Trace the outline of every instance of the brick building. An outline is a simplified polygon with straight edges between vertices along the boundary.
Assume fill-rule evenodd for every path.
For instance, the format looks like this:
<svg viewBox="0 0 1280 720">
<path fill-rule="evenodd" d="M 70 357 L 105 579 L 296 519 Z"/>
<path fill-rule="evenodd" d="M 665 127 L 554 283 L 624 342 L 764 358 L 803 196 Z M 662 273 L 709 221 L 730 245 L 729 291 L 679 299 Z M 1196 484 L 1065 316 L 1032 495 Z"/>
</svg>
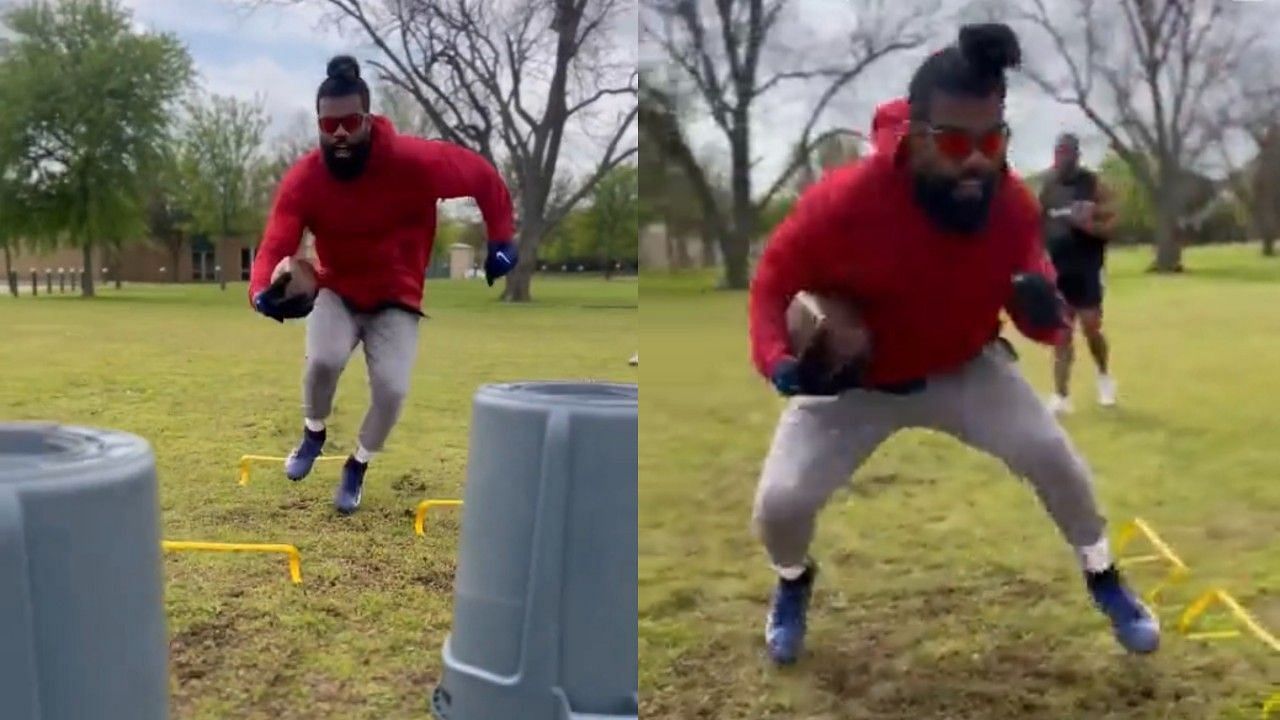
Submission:
<svg viewBox="0 0 1280 720">
<path fill-rule="evenodd" d="M 171 242 L 149 241 L 130 244 L 117 252 L 94 249 L 94 276 L 99 282 L 121 280 L 127 282 L 214 282 L 218 280 L 217 269 L 221 268 L 229 282 L 244 281 L 248 279 L 254 256 L 256 240 L 229 238 L 218 241 L 201 236 L 192 236 Z M 82 250 L 66 249 L 44 253 L 23 252 L 20 248 L 10 254 L 10 266 L 23 281 L 29 281 L 32 270 L 36 271 L 42 283 L 46 272 L 59 273 L 60 269 L 80 271 L 84 263 Z M 303 255 L 312 255 L 312 239 L 309 233 L 303 239 Z"/>
</svg>

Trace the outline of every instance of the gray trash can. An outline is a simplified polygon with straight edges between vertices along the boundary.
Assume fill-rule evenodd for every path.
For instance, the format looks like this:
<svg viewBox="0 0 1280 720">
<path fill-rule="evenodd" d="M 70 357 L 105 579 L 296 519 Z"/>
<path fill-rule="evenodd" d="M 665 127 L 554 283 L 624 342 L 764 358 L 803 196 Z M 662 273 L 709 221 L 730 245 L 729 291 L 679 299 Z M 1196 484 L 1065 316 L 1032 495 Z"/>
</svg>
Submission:
<svg viewBox="0 0 1280 720">
<path fill-rule="evenodd" d="M 168 716 L 167 634 L 165 622 L 156 474 L 153 454 L 145 440 L 129 434 L 47 424 L 0 424 L 0 716 L 7 720 L 162 720 Z"/>
<path fill-rule="evenodd" d="M 594 383 L 523 383 L 482 387 L 475 395 L 455 592 L 454 625 L 443 647 L 444 671 L 430 705 L 439 720 L 620 720 L 637 717 L 637 570 L 637 385 Z"/>
</svg>

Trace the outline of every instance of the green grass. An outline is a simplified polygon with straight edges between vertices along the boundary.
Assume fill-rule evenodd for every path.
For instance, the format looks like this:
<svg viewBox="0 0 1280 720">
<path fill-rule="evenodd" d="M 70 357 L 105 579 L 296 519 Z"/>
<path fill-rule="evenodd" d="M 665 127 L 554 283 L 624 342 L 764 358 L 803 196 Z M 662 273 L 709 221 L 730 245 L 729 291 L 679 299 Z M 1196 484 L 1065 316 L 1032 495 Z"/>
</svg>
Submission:
<svg viewBox="0 0 1280 720">
<path fill-rule="evenodd" d="M 104 289 L 93 301 L 62 295 L 0 299 L 0 419 L 43 419 L 127 430 L 149 438 L 157 455 L 165 539 L 293 543 L 302 551 L 304 586 L 290 584 L 282 557 L 185 553 L 166 557 L 166 601 L 171 641 L 172 717 L 186 719 L 421 718 L 440 671 L 440 647 L 451 622 L 458 515 L 448 510 L 428 519 L 426 539 L 412 535 L 412 510 L 422 498 L 459 498 L 465 475 L 471 396 L 480 384 L 515 380 L 583 378 L 635 382 L 636 370 L 625 365 L 636 344 L 637 282 L 540 278 L 533 287 L 537 302 L 529 306 L 503 306 L 483 283 L 428 282 L 420 352 L 408 403 L 385 452 L 373 461 L 361 511 L 351 518 L 337 518 L 330 505 L 338 467 L 322 463 L 304 483 L 288 483 L 277 466 L 259 466 L 247 487 L 237 486 L 235 461 L 242 453 L 285 454 L 300 433 L 300 383 L 304 333 L 302 323 L 279 325 L 251 314 L 242 286 L 147 286 Z M 330 452 L 348 452 L 367 402 L 363 357 L 357 352 L 342 380 L 330 432 Z"/>
<path fill-rule="evenodd" d="M 1280 656 L 1252 638 L 1203 643 L 1180 638 L 1171 628 L 1177 609 L 1202 588 L 1222 585 L 1280 633 L 1280 286 L 1280 261 L 1260 259 L 1256 246 L 1191 250 L 1186 275 L 1159 278 L 1142 273 L 1149 252 L 1121 251 L 1112 260 L 1106 316 L 1123 406 L 1109 412 L 1095 406 L 1092 363 L 1076 365 L 1077 412 L 1065 424 L 1095 470 L 1098 492 L 1113 526 L 1137 514 L 1149 520 L 1193 568 L 1189 583 L 1170 592 L 1161 611 L 1167 629 L 1164 647 L 1152 658 L 1129 658 L 1116 647 L 1103 620 L 1088 605 L 1073 560 L 1029 490 L 996 461 L 938 435 L 909 431 L 890 440 L 821 515 L 814 551 L 823 568 L 812 614 L 809 654 L 795 669 L 775 671 L 762 658 L 762 626 L 772 576 L 749 528 L 750 506 L 760 465 L 782 404 L 749 366 L 744 294 L 716 292 L 709 276 L 642 277 L 641 332 L 645 361 L 641 417 L 640 624 L 642 716 L 658 718 L 858 720 L 1051 718 L 1055 720 L 1258 718 L 1264 698 L 1280 689 Z M 1038 389 L 1048 391 L 1049 353 L 1017 338 L 1024 368 Z M 1137 567 L 1130 576 L 1142 588 L 1158 577 L 1155 568 Z"/>
</svg>

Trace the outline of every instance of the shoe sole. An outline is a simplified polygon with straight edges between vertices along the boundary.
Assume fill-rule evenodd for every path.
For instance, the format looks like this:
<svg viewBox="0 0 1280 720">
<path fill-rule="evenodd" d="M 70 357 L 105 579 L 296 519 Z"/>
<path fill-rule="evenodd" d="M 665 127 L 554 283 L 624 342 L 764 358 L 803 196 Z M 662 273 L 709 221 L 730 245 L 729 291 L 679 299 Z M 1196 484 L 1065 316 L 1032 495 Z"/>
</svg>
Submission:
<svg viewBox="0 0 1280 720">
<path fill-rule="evenodd" d="M 317 456 L 317 458 L 313 459 L 311 463 L 304 472 L 296 476 L 289 473 L 287 469 L 287 460 L 286 463 L 286 467 L 285 474 L 288 479 L 294 482 L 297 482 L 307 477 L 314 467 L 314 462 L 323 456 Z"/>
<path fill-rule="evenodd" d="M 1158 630 L 1156 635 L 1150 646 L 1138 646 L 1127 644 L 1120 638 L 1118 634 L 1116 636 L 1117 641 L 1125 650 L 1131 654 L 1142 655 L 1154 654 L 1160 648 L 1161 640 Z"/>
<path fill-rule="evenodd" d="M 355 505 L 349 508 L 344 507 L 335 502 L 335 508 L 338 513 L 342 515 L 347 516 L 354 514 L 359 509 L 362 496 L 358 496 Z"/>
</svg>

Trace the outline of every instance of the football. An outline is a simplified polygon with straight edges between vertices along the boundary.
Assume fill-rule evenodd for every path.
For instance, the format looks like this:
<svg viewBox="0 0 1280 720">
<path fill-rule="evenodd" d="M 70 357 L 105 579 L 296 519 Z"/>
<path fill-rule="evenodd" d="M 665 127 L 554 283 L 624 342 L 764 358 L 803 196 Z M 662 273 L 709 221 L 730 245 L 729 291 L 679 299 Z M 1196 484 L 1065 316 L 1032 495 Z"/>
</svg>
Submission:
<svg viewBox="0 0 1280 720">
<path fill-rule="evenodd" d="M 286 257 L 279 262 L 273 271 L 272 278 L 272 285 L 281 280 L 283 276 L 288 275 L 284 290 L 285 297 L 306 296 L 314 299 L 318 291 L 317 273 L 313 265 L 305 259 L 297 257 Z"/>
<path fill-rule="evenodd" d="M 792 353 L 802 363 L 829 377 L 853 362 L 864 361 L 872 348 L 869 332 L 853 304 L 845 300 L 808 292 L 801 292 L 794 297 L 786 312 L 787 325 Z"/>
</svg>

